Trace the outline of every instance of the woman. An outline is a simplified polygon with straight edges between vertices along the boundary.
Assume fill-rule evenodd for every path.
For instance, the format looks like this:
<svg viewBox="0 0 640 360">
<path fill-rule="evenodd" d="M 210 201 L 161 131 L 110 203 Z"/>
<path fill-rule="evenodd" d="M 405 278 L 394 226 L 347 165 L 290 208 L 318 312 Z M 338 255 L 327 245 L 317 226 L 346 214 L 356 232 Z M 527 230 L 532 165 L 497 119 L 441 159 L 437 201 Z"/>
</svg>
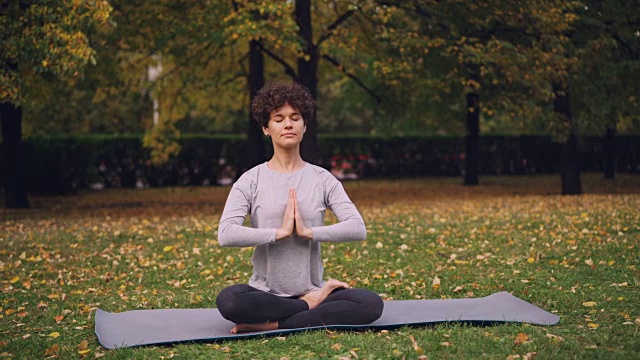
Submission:
<svg viewBox="0 0 640 360">
<path fill-rule="evenodd" d="M 300 144 L 306 129 L 306 121 L 313 116 L 315 102 L 308 89 L 297 83 L 270 83 L 260 90 L 252 104 L 253 115 L 267 137 L 271 138 L 274 154 L 270 160 L 253 168 L 242 175 L 232 187 L 221 218 L 218 233 L 220 246 L 256 247 L 252 258 L 253 272 L 248 285 L 238 284 L 224 289 L 217 297 L 216 302 L 222 316 L 235 323 L 232 333 L 343 324 L 367 324 L 380 318 L 384 303 L 377 294 L 363 289 L 352 289 L 347 283 L 332 279 L 324 282 L 320 246 L 321 242 L 337 242 L 365 240 L 366 230 L 362 217 L 345 192 L 340 182 L 324 169 L 305 162 L 300 156 Z M 324 227 L 324 213 L 327 208 L 331 209 L 339 221 L 335 224 Z M 242 226 L 247 213 L 251 215 L 251 227 Z"/>
</svg>

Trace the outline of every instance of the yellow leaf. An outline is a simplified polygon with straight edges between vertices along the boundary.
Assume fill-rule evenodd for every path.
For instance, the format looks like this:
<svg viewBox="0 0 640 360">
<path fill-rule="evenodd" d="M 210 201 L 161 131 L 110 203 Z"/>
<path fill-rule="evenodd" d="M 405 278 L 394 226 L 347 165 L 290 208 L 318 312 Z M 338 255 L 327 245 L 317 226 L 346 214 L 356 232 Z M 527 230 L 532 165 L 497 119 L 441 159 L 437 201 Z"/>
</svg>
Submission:
<svg viewBox="0 0 640 360">
<path fill-rule="evenodd" d="M 172 250 L 173 250 L 173 246 L 169 245 L 170 246 L 165 246 L 163 249 L 164 252 L 168 252 Z"/>
<path fill-rule="evenodd" d="M 19 281 L 20 280 L 19 277 L 16 276 L 14 277 L 10 280 L 10 283 L 14 284 L 15 283 Z"/>
<path fill-rule="evenodd" d="M 53 332 L 49 334 L 50 337 L 55 338 L 59 337 L 60 335 L 60 333 L 58 332 Z"/>
<path fill-rule="evenodd" d="M 331 349 L 337 351 L 341 350 L 342 346 L 342 345 L 338 343 L 331 345 Z"/>
<path fill-rule="evenodd" d="M 527 260 L 528 263 L 531 263 L 535 262 L 535 258 L 531 257 L 530 256 Z"/>
<path fill-rule="evenodd" d="M 86 349 L 84 350 L 80 350 L 77 352 L 81 355 L 85 355 L 89 353 L 90 351 L 90 349 Z"/>
<path fill-rule="evenodd" d="M 589 301 L 587 302 L 583 302 L 583 306 L 588 307 L 592 307 L 598 304 L 596 303 L 598 302 L 593 301 Z"/>
<path fill-rule="evenodd" d="M 589 323 L 587 326 L 592 329 L 596 329 L 599 328 L 599 324 L 595 323 Z"/>
</svg>

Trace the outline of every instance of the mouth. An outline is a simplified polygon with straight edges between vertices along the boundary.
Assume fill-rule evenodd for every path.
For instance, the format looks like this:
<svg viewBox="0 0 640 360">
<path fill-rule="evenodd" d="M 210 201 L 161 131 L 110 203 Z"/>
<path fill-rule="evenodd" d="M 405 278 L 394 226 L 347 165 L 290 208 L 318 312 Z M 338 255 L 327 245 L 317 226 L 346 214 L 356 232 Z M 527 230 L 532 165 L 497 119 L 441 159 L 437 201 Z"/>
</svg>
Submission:
<svg viewBox="0 0 640 360">
<path fill-rule="evenodd" d="M 292 137 L 297 136 L 293 133 L 285 133 L 281 135 L 283 136 L 281 137 Z"/>
</svg>

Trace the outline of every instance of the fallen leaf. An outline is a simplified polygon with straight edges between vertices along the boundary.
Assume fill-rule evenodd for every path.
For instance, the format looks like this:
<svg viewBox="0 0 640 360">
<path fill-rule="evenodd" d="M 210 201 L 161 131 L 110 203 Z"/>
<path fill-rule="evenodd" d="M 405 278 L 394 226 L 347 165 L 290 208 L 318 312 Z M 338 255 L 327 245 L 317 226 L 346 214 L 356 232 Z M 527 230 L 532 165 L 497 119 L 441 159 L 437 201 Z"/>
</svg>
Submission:
<svg viewBox="0 0 640 360">
<path fill-rule="evenodd" d="M 45 352 L 45 356 L 49 356 L 56 355 L 59 353 L 60 349 L 59 345 L 55 344 L 52 345 L 52 346 L 48 348 Z"/>
<path fill-rule="evenodd" d="M 438 289 L 440 287 L 441 281 L 438 277 L 437 274 L 433 280 L 432 285 L 432 286 L 434 289 Z"/>
<path fill-rule="evenodd" d="M 452 291 L 455 293 L 459 292 L 459 291 L 463 290 L 463 287 L 462 286 L 458 286 Z"/>
<path fill-rule="evenodd" d="M 171 252 L 169 251 L 173 250 L 173 246 L 169 245 L 167 247 L 166 245 L 163 249 L 164 252 Z"/>
<path fill-rule="evenodd" d="M 440 343 L 441 346 L 445 346 L 447 347 L 453 345 L 449 342 L 444 342 Z"/>
<path fill-rule="evenodd" d="M 595 323 L 589 323 L 587 326 L 592 329 L 596 329 L 599 328 L 599 324 Z"/>
<path fill-rule="evenodd" d="M 583 306 L 588 307 L 592 307 L 598 304 L 596 303 L 598 302 L 593 301 L 589 301 L 587 302 L 583 302 Z"/>
<path fill-rule="evenodd" d="M 526 333 L 520 332 L 515 336 L 514 345 L 517 345 L 525 343 L 530 341 L 530 340 L 529 336 Z"/>
<path fill-rule="evenodd" d="M 60 335 L 60 333 L 58 332 L 53 332 L 49 334 L 50 337 L 55 338 L 59 337 Z"/>
<path fill-rule="evenodd" d="M 341 350 L 342 346 L 342 345 L 338 343 L 331 345 L 331 349 L 337 351 Z"/>
<path fill-rule="evenodd" d="M 20 279 L 20 278 L 16 276 L 14 277 L 10 280 L 11 285 L 12 284 L 17 283 Z"/>
<path fill-rule="evenodd" d="M 563 341 L 564 339 L 563 337 L 559 336 L 549 333 L 547 333 L 546 336 L 547 337 L 552 339 L 557 342 Z"/>
<path fill-rule="evenodd" d="M 523 359 L 528 360 L 530 360 L 534 358 L 537 354 L 537 352 L 530 352 L 526 353 L 524 357 L 523 358 Z"/>
<path fill-rule="evenodd" d="M 377 242 L 375 246 L 375 248 L 379 249 L 383 247 L 383 244 L 381 242 Z"/>
<path fill-rule="evenodd" d="M 83 340 L 78 346 L 78 350 L 80 351 L 88 349 L 88 342 L 87 340 Z"/>
<path fill-rule="evenodd" d="M 413 349 L 417 352 L 422 353 L 422 350 L 417 343 L 415 339 L 411 334 L 409 337 L 411 341 Z"/>
<path fill-rule="evenodd" d="M 64 315 L 57 315 L 59 316 L 55 316 L 54 319 L 58 324 L 64 319 Z"/>
</svg>

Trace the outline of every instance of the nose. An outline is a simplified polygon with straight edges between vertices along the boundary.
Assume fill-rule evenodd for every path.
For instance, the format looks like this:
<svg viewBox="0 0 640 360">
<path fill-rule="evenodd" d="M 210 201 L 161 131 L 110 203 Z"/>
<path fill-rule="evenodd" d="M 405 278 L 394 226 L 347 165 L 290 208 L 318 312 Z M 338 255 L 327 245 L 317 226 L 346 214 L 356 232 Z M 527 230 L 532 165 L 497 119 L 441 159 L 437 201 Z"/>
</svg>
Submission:
<svg viewBox="0 0 640 360">
<path fill-rule="evenodd" d="M 293 122 L 289 116 L 287 116 L 287 118 L 286 116 L 284 120 L 285 122 L 285 128 L 290 128 L 294 127 L 292 125 Z"/>
</svg>

